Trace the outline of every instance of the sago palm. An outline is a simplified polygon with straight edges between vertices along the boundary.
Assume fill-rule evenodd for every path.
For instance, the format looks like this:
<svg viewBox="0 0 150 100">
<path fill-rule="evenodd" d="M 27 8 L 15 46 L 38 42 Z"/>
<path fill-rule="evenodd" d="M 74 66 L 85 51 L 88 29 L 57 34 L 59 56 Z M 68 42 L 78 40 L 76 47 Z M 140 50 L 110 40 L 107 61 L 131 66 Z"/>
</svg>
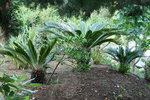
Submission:
<svg viewBox="0 0 150 100">
<path fill-rule="evenodd" d="M 132 48 L 127 47 L 125 48 L 121 46 L 120 46 L 116 49 L 110 48 L 105 52 L 112 56 L 112 58 L 116 61 L 120 63 L 119 71 L 122 73 L 126 73 L 130 70 L 130 66 L 131 62 L 137 58 L 142 56 L 143 55 L 143 51 L 141 50 L 132 50 Z"/>
<path fill-rule="evenodd" d="M 113 42 L 117 43 L 116 42 L 112 36 L 117 35 L 119 35 L 120 31 L 119 32 L 118 28 L 112 28 L 106 27 L 110 24 L 106 23 L 98 23 L 98 22 L 93 24 L 87 25 L 86 23 L 82 22 L 81 22 L 79 27 L 75 25 L 70 23 L 66 23 L 60 24 L 58 23 L 49 22 L 45 23 L 45 28 L 41 31 L 53 33 L 56 36 L 62 39 L 68 39 L 69 37 L 73 37 L 72 41 L 70 41 L 75 43 L 78 47 L 80 45 L 81 47 L 86 49 L 89 50 L 94 47 L 98 45 L 100 45 L 107 42 Z M 51 29 L 54 28 L 54 30 Z"/>
<path fill-rule="evenodd" d="M 116 43 L 113 36 L 115 35 L 119 35 L 120 33 L 120 31 L 116 28 L 109 28 L 108 25 L 110 24 L 106 23 L 96 23 L 89 25 L 83 22 L 81 22 L 79 27 L 73 24 L 69 23 L 64 23 L 60 24 L 58 23 L 49 22 L 45 23 L 45 28 L 41 31 L 50 33 L 54 36 L 66 41 L 72 45 L 68 46 L 73 48 L 71 48 L 72 51 L 68 54 L 74 59 L 75 59 L 78 65 L 82 65 L 79 67 L 81 67 L 80 69 L 84 70 L 89 69 L 89 64 L 91 56 L 90 54 L 91 50 L 91 48 L 96 47 L 94 46 L 100 45 L 107 42 L 114 42 Z M 77 55 L 80 54 L 82 55 Z M 87 67 L 84 66 L 86 66 L 87 64 Z M 83 52 L 85 53 L 82 53 Z M 87 55 L 84 55 L 85 54 Z"/>
<path fill-rule="evenodd" d="M 12 43 L 14 44 L 14 47 L 5 47 L 4 50 L 0 50 L 0 54 L 8 56 L 14 59 L 20 63 L 20 64 L 28 67 L 32 69 L 31 76 L 31 78 L 36 78 L 32 81 L 35 83 L 43 83 L 45 78 L 46 65 L 52 60 L 53 60 L 54 56 L 55 53 L 51 53 L 52 50 L 56 42 L 56 40 L 53 41 L 45 46 L 41 47 L 39 51 L 35 48 L 33 42 L 30 40 L 29 39 L 27 44 L 16 42 Z"/>
</svg>

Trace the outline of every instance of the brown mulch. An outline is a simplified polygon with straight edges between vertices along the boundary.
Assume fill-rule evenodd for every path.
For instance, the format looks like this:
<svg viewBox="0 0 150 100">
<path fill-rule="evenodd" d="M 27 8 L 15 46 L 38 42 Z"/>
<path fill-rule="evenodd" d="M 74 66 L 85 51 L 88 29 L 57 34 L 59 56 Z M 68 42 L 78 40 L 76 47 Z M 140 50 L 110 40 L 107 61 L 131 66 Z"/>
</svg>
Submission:
<svg viewBox="0 0 150 100">
<path fill-rule="evenodd" d="M 98 66 L 100 67 L 94 67 L 89 71 L 80 73 L 75 71 L 70 71 L 59 74 L 58 74 L 54 77 L 58 80 L 60 80 L 56 83 L 55 83 L 48 85 L 44 85 L 40 87 L 34 89 L 39 91 L 33 95 L 32 94 L 31 100 L 150 100 L 150 88 L 148 87 L 148 83 L 142 79 L 141 79 L 136 76 L 130 74 L 126 75 L 119 73 L 115 70 L 106 66 L 102 65 Z"/>
</svg>

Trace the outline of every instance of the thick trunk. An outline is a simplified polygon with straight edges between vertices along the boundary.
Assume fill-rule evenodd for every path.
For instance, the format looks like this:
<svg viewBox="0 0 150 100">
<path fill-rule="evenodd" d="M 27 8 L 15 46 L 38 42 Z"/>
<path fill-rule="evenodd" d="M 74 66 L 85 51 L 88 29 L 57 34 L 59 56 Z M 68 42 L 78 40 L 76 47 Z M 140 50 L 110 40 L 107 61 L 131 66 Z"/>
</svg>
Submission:
<svg viewBox="0 0 150 100">
<path fill-rule="evenodd" d="M 32 69 L 31 75 L 31 79 L 35 79 L 31 82 L 34 83 L 44 83 L 45 79 L 45 74 L 46 72 L 44 70 L 40 69 L 34 69 L 33 71 Z"/>
</svg>

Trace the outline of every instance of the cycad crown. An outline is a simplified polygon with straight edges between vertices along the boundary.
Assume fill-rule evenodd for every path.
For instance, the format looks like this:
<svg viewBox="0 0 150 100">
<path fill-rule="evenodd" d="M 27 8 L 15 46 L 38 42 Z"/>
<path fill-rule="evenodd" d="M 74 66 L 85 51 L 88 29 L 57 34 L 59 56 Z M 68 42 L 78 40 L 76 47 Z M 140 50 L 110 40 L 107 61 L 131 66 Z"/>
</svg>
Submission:
<svg viewBox="0 0 150 100">
<path fill-rule="evenodd" d="M 110 48 L 105 52 L 112 56 L 114 60 L 115 60 L 121 64 L 127 64 L 128 65 L 135 59 L 142 56 L 143 55 L 143 51 L 141 50 L 132 50 L 132 48 L 127 47 L 125 48 L 121 46 L 120 46 L 116 49 Z"/>
<path fill-rule="evenodd" d="M 97 23 L 99 22 L 89 25 L 88 25 L 83 22 L 81 22 L 79 27 L 75 26 L 75 25 L 70 23 L 66 23 L 60 24 L 51 22 L 47 22 L 46 24 L 45 22 L 45 28 L 41 31 L 44 32 L 49 32 L 62 39 L 68 39 L 68 37 L 72 37 L 76 38 L 76 40 L 82 41 L 82 40 L 84 41 L 82 45 L 82 47 L 90 50 L 92 48 L 98 45 L 100 45 L 106 42 L 113 42 L 117 43 L 116 42 L 112 36 L 115 35 L 120 35 L 121 31 L 120 32 L 118 28 L 112 28 L 106 27 L 110 24 L 106 23 Z"/>
</svg>

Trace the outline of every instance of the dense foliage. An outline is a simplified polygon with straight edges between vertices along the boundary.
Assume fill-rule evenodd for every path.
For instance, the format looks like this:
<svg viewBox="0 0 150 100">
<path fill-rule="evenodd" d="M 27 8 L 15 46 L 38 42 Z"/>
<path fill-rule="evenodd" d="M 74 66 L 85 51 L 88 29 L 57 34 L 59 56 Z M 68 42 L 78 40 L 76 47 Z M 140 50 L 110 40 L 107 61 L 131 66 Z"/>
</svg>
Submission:
<svg viewBox="0 0 150 100">
<path fill-rule="evenodd" d="M 127 39 L 129 40 L 125 42 L 135 41 L 138 48 L 142 48 L 146 50 L 147 46 L 148 48 L 149 42 L 148 43 L 149 39 L 150 38 L 148 38 L 150 34 L 150 9 L 149 11 L 150 7 L 149 6 L 147 7 L 135 5 L 131 5 L 127 7 L 126 7 L 120 11 L 115 15 L 115 23 L 119 25 L 118 26 L 123 28 L 127 35 Z"/>
</svg>

